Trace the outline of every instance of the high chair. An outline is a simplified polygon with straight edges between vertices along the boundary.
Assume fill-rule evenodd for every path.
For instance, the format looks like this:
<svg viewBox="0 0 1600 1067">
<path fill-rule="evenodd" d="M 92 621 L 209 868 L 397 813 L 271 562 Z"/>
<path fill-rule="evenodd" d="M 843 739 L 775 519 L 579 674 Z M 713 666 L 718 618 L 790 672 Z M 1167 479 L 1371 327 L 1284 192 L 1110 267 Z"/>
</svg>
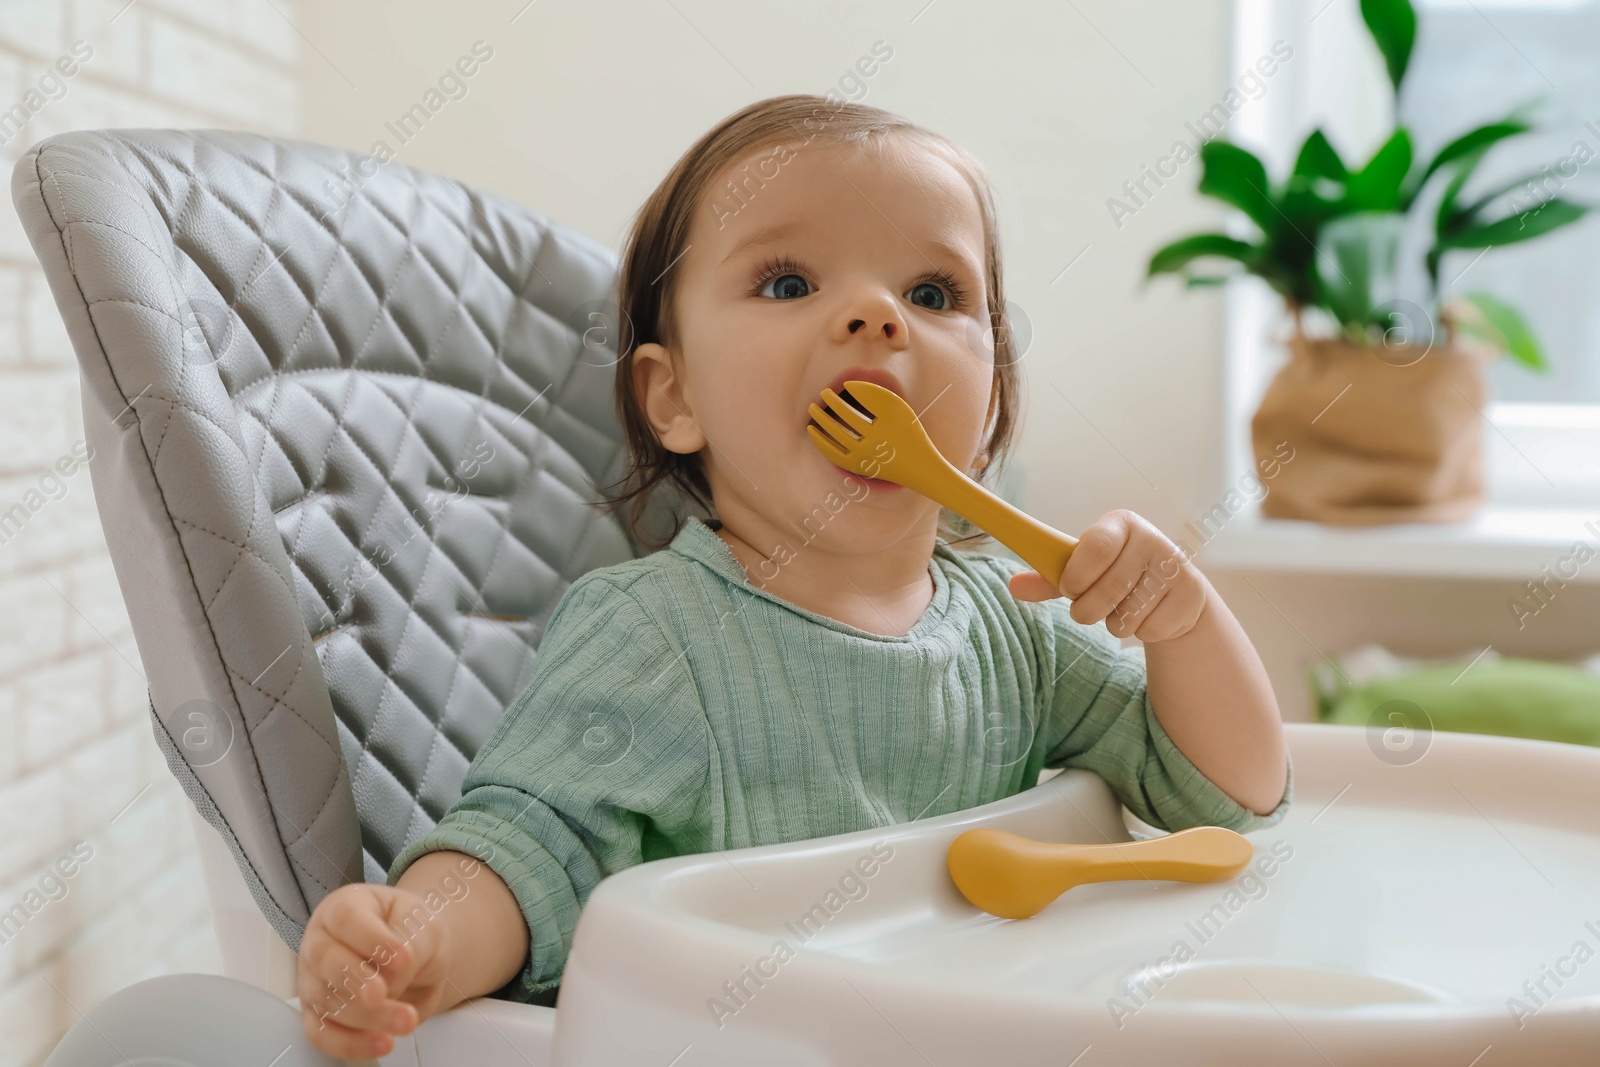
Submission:
<svg viewBox="0 0 1600 1067">
<path fill-rule="evenodd" d="M 619 524 L 584 503 L 621 472 L 613 395 L 615 257 L 600 244 L 529 210 L 434 175 L 310 143 L 233 132 L 128 129 L 73 132 L 41 140 L 14 167 L 12 195 L 78 354 L 96 504 L 149 682 L 152 733 L 189 798 L 226 976 L 172 975 L 134 984 L 89 1011 L 49 1058 L 52 1067 L 131 1063 L 330 1064 L 305 1041 L 294 986 L 295 951 L 312 910 L 338 884 L 383 881 L 391 859 L 456 801 L 467 764 L 526 681 L 547 619 L 565 586 L 588 569 L 640 555 Z M 1598 946 L 1600 751 L 1548 743 L 1438 733 L 1412 759 L 1359 728 L 1290 724 L 1297 804 L 1281 825 L 1253 835 L 1257 860 L 1234 884 L 1104 883 L 1074 888 L 1031 920 L 1005 921 L 980 913 L 959 896 L 942 864 L 951 839 L 973 826 L 995 826 L 1042 840 L 1099 843 L 1142 833 L 1098 776 L 1073 768 L 984 807 L 849 835 L 645 863 L 602 881 L 584 909 L 555 1006 L 477 998 L 429 1020 L 382 1061 L 414 1067 L 678 1064 L 1238 1063 L 1562 1063 L 1600 1043 L 1600 962 L 1574 971 L 1556 962 L 1582 937 Z M 1564 984 L 1517 1020 L 1505 1005 L 1548 960 Z"/>
<path fill-rule="evenodd" d="M 590 483 L 618 477 L 622 452 L 611 383 L 617 353 L 607 303 L 616 257 L 599 243 L 512 203 L 431 174 L 314 144 L 215 130 L 72 131 L 35 144 L 13 168 L 13 199 L 58 303 L 79 361 L 97 507 L 149 682 L 153 735 L 194 806 L 194 821 L 226 973 L 284 999 L 294 996 L 294 954 L 311 911 L 330 890 L 352 880 L 382 882 L 391 859 L 457 800 L 466 764 L 528 679 L 545 622 L 567 584 L 589 569 L 639 555 L 618 522 L 590 507 Z M 553 1008 L 489 1003 L 514 1010 L 521 1028 L 548 1042 Z"/>
</svg>

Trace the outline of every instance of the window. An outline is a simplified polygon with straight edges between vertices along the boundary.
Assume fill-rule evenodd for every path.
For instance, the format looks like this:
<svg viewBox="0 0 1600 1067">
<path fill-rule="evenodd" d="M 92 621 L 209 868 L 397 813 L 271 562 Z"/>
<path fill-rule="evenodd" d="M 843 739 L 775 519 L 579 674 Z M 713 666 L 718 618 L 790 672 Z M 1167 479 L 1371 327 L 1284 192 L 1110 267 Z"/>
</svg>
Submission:
<svg viewBox="0 0 1600 1067">
<path fill-rule="evenodd" d="M 1600 6 L 1588 0 L 1484 3 L 1461 0 L 1423 0 L 1418 5 L 1419 35 L 1399 106 L 1400 122 L 1411 130 L 1421 154 L 1430 154 L 1463 130 L 1503 116 L 1522 103 L 1542 98 L 1545 104 L 1535 113 L 1540 129 L 1511 139 L 1490 152 L 1462 194 L 1473 199 L 1530 173 L 1542 174 L 1538 182 L 1521 185 L 1498 200 L 1503 210 L 1524 210 L 1554 196 L 1600 206 L 1600 31 Z M 1548 374 L 1533 373 L 1503 360 L 1491 370 L 1491 394 L 1500 401 L 1600 404 L 1600 227 L 1600 211 L 1560 230 L 1520 245 L 1491 250 L 1475 263 L 1476 253 L 1457 252 L 1445 261 L 1440 284 L 1445 293 L 1484 289 L 1518 307 L 1536 331 L 1551 367 Z"/>
<path fill-rule="evenodd" d="M 1536 99 L 1538 131 L 1509 139 L 1491 150 L 1463 194 L 1470 200 L 1529 173 L 1550 175 L 1532 188 L 1520 186 L 1499 198 L 1503 211 L 1555 195 L 1600 207 L 1600 32 L 1600 2 L 1589 0 L 1416 0 L 1419 32 L 1396 115 L 1381 60 L 1361 20 L 1357 0 L 1236 0 L 1233 68 L 1242 70 L 1280 38 L 1294 47 L 1294 56 L 1263 97 L 1235 115 L 1226 136 L 1261 155 L 1275 181 L 1286 174 L 1305 135 L 1320 125 L 1349 164 L 1366 161 L 1397 121 L 1411 130 L 1418 158 L 1427 158 L 1456 135 Z M 1485 447 L 1492 508 L 1581 508 L 1600 512 L 1600 210 L 1571 226 L 1520 245 L 1447 255 L 1439 275 L 1442 294 L 1487 290 L 1521 310 L 1539 338 L 1551 370 L 1541 375 L 1503 358 L 1490 369 Z M 1268 379 L 1284 356 L 1279 342 L 1289 327 L 1276 295 L 1252 278 L 1228 286 L 1228 417 L 1230 476 L 1249 469 L 1248 423 Z M 1444 184 L 1439 182 L 1415 207 L 1429 213 Z M 1245 235 L 1250 224 L 1234 219 Z"/>
</svg>

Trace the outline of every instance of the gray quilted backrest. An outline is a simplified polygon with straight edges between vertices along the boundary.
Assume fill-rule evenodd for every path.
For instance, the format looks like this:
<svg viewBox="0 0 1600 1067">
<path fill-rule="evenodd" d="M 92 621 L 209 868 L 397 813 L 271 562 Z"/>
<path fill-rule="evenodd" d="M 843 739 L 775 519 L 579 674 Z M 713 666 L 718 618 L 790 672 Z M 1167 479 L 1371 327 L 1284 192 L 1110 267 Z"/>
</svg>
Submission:
<svg viewBox="0 0 1600 1067">
<path fill-rule="evenodd" d="M 527 681 L 546 620 L 569 583 L 588 569 L 640 555 L 616 521 L 584 503 L 623 469 L 612 392 L 615 352 L 608 307 L 616 259 L 605 247 L 511 202 L 393 162 L 381 166 L 332 147 L 234 132 L 127 129 L 65 133 L 39 142 L 14 167 L 13 198 L 78 354 L 93 489 L 149 683 L 154 734 L 190 797 L 230 844 L 261 909 L 292 948 L 321 897 L 348 880 L 382 881 L 391 859 L 457 800 L 467 763 Z"/>
</svg>

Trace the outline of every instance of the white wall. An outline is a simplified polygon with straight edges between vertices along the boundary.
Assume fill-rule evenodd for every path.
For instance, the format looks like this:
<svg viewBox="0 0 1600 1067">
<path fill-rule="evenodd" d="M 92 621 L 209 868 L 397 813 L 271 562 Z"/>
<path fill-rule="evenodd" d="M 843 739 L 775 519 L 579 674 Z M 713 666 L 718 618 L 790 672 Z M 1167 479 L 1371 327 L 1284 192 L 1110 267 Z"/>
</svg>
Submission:
<svg viewBox="0 0 1600 1067">
<path fill-rule="evenodd" d="M 140 979 L 176 971 L 221 971 L 183 795 L 153 740 L 142 668 L 103 540 L 87 470 L 41 487 L 40 478 L 64 456 L 70 470 L 82 427 L 76 360 L 34 255 L 8 202 L 0 222 L 0 512 L 20 502 L 31 511 L 25 526 L 0 530 L 0 842 L 0 1067 L 40 1063 L 78 1016 L 110 993 Z M 68 129 L 123 126 L 221 126 L 293 134 L 301 117 L 296 68 L 302 39 L 267 0 L 142 0 L 124 10 L 127 0 L 5 0 L 0 15 L 0 113 L 23 101 L 31 108 L 26 123 L 0 147 L 5 176 L 28 145 Z M 90 54 L 52 99 L 24 95 L 78 39 Z"/>
</svg>

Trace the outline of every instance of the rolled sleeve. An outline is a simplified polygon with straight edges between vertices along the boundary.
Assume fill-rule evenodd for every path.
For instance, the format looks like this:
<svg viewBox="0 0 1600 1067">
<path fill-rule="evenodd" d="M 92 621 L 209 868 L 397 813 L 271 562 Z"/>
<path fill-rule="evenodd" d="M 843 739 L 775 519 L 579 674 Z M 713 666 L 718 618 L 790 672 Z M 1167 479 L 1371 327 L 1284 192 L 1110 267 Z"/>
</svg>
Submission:
<svg viewBox="0 0 1600 1067">
<path fill-rule="evenodd" d="M 585 576 L 570 586 L 549 622 L 531 681 L 472 760 L 463 780 L 461 797 L 430 830 L 402 850 L 391 865 L 387 881 L 393 886 L 418 855 L 447 848 L 477 857 L 508 885 L 528 926 L 532 947 L 521 973 L 493 995 L 524 1002 L 559 984 L 582 906 L 602 878 L 649 859 L 705 849 L 700 833 L 710 764 L 709 732 L 694 684 L 664 634 L 627 591 L 599 577 Z"/>
<path fill-rule="evenodd" d="M 449 849 L 472 855 L 494 871 L 511 891 L 528 926 L 531 952 L 518 976 L 492 995 L 525 1002 L 558 984 L 582 905 L 602 877 L 596 857 L 576 841 L 572 831 L 552 831 L 550 820 L 555 811 L 512 786 L 482 785 L 465 794 L 434 828 L 402 851 L 391 867 L 387 883 L 395 886 L 409 865 L 426 852 Z M 556 852 L 545 844 L 551 840 Z"/>
<path fill-rule="evenodd" d="M 1144 820 L 1159 828 L 1174 831 L 1200 825 L 1220 826 L 1242 833 L 1268 828 L 1282 821 L 1291 805 L 1293 792 L 1293 766 L 1289 754 L 1285 750 L 1286 772 L 1284 792 L 1274 810 L 1263 816 L 1236 801 L 1195 766 L 1170 738 L 1151 709 L 1147 691 L 1144 698 L 1144 712 L 1148 725 L 1153 757 L 1163 768 L 1155 780 L 1172 782 L 1172 798 L 1159 806 L 1166 814 L 1161 821 Z M 1136 816 L 1145 817 L 1129 805 Z"/>
<path fill-rule="evenodd" d="M 1284 818 L 1292 798 L 1292 765 L 1287 773 L 1283 797 L 1272 812 L 1263 816 L 1238 803 L 1196 767 L 1169 737 L 1150 704 L 1142 647 L 1125 648 L 1102 626 L 1087 626 L 1071 619 L 1066 600 L 1039 604 L 1041 684 L 1038 695 L 1043 716 L 1037 742 L 1044 748 L 1044 767 L 1085 767 L 1103 777 L 1120 801 L 1139 819 L 1155 827 L 1172 832 L 1200 825 L 1214 825 L 1245 832 L 1273 826 Z"/>
</svg>

